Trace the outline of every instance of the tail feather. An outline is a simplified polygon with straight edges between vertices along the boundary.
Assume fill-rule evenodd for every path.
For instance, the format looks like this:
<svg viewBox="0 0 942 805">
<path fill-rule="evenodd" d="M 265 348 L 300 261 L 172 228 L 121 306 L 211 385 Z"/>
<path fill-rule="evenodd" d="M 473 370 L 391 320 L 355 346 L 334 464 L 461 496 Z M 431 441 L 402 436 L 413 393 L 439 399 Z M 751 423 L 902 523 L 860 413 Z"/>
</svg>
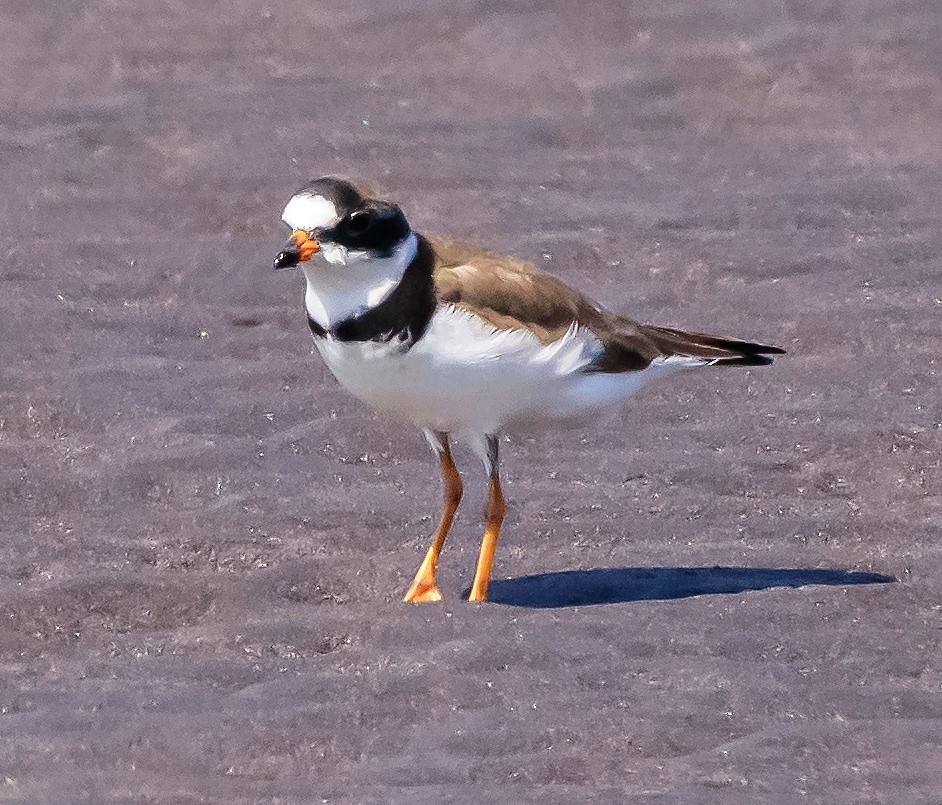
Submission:
<svg viewBox="0 0 942 805">
<path fill-rule="evenodd" d="M 689 332 L 658 326 L 647 326 L 647 333 L 665 355 L 695 358 L 718 365 L 758 366 L 771 364 L 773 360 L 770 356 L 785 354 L 785 350 L 781 348 L 733 339 L 719 337 L 703 333 Z"/>
</svg>

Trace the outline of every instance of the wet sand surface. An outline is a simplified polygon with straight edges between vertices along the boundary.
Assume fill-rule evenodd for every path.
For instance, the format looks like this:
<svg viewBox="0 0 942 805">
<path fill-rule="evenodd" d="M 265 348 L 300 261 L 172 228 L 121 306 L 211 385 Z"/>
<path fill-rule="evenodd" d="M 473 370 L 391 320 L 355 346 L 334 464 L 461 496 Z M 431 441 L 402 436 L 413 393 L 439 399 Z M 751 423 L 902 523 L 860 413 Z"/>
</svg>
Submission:
<svg viewBox="0 0 942 805">
<path fill-rule="evenodd" d="M 0 13 L 0 492 L 0 800 L 38 803 L 138 802 L 942 803 L 942 433 L 939 384 L 942 347 L 942 14 L 928 3 L 670 2 L 635 11 L 618 4 L 395 4 L 120 3 L 92 0 L 67 4 L 10 2 Z M 400 602 L 439 515 L 438 470 L 419 432 L 370 411 L 342 392 L 310 348 L 299 274 L 269 269 L 286 233 L 278 219 L 284 200 L 309 178 L 329 172 L 367 180 L 400 201 L 417 229 L 465 237 L 534 262 L 615 309 L 646 321 L 777 343 L 790 351 L 772 367 L 692 373 L 643 390 L 615 419 L 581 431 L 512 438 L 502 444 L 509 508 L 489 605 L 465 603 L 479 541 L 484 482 L 477 459 L 459 447 L 467 497 L 441 564 L 445 605 L 409 606 Z"/>
</svg>

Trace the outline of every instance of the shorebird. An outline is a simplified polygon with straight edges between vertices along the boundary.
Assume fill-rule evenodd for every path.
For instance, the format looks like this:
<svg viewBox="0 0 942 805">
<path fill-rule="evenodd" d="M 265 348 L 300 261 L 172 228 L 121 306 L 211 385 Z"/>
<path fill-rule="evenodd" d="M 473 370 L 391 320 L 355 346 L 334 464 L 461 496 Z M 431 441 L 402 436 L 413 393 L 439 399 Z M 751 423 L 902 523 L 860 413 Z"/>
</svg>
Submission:
<svg viewBox="0 0 942 805">
<path fill-rule="evenodd" d="M 439 556 L 464 491 L 450 448 L 450 436 L 468 441 L 485 466 L 488 482 L 485 529 L 468 600 L 485 601 L 505 506 L 499 475 L 498 446 L 500 434 L 515 427 L 585 421 L 616 407 L 649 380 L 700 366 L 764 366 L 785 350 L 756 343 L 640 323 L 609 311 L 529 263 L 451 241 L 434 240 L 415 232 L 398 205 L 374 197 L 341 178 L 325 177 L 313 181 L 290 198 L 281 217 L 293 233 L 273 262 L 276 269 L 301 265 L 306 282 L 305 306 L 316 349 L 342 386 L 368 404 L 419 426 L 438 458 L 444 485 L 444 507 L 437 530 L 403 600 L 427 603 L 443 599 L 435 577 Z"/>
</svg>

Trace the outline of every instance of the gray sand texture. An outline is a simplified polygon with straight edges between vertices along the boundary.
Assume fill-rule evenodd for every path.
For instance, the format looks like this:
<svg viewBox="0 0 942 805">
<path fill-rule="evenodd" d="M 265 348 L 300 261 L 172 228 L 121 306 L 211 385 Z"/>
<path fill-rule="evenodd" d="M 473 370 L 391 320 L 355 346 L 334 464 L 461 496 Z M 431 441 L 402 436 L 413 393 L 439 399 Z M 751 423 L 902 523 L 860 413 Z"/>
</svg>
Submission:
<svg viewBox="0 0 942 805">
<path fill-rule="evenodd" d="M 0 13 L 0 801 L 35 803 L 914 803 L 942 803 L 942 410 L 939 361 L 942 354 L 942 8 L 910 2 L 536 3 L 347 3 L 11 2 Z M 330 173 L 367 181 L 396 198 L 419 231 L 450 234 L 533 262 L 608 306 L 643 321 L 778 344 L 789 351 L 771 367 L 699 371 L 651 385 L 599 426 L 511 438 L 502 443 L 508 509 L 488 605 L 466 603 L 481 533 L 485 481 L 477 458 L 458 445 L 467 495 L 439 567 L 444 605 L 401 603 L 442 506 L 438 468 L 418 430 L 370 411 L 342 391 L 310 347 L 299 273 L 270 270 L 287 232 L 278 219 L 286 198 L 309 179 Z"/>
</svg>

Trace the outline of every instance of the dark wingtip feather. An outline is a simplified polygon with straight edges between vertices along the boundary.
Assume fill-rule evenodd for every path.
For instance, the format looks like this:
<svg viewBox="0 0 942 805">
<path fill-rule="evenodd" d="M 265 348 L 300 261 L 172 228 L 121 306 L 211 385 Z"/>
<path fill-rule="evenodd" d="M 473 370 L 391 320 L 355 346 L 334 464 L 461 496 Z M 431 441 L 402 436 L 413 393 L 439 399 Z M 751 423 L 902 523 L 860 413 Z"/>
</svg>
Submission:
<svg viewBox="0 0 942 805">
<path fill-rule="evenodd" d="M 732 358 L 719 359 L 716 365 L 729 366 L 763 366 L 772 364 L 774 359 L 762 354 L 755 354 L 753 355 L 748 355 Z"/>
<path fill-rule="evenodd" d="M 724 366 L 758 366 L 771 364 L 774 360 L 768 356 L 785 354 L 785 350 L 779 347 L 721 337 L 703 333 L 690 332 L 655 326 L 648 326 L 648 333 L 654 335 L 658 347 L 666 354 L 675 354 L 699 358 Z"/>
<path fill-rule="evenodd" d="M 765 366 L 773 363 L 772 355 L 782 355 L 787 353 L 782 348 L 746 342 L 728 342 L 729 346 L 738 350 L 742 354 L 728 358 L 722 358 L 718 361 L 718 365 L 729 366 Z"/>
</svg>

